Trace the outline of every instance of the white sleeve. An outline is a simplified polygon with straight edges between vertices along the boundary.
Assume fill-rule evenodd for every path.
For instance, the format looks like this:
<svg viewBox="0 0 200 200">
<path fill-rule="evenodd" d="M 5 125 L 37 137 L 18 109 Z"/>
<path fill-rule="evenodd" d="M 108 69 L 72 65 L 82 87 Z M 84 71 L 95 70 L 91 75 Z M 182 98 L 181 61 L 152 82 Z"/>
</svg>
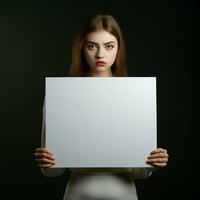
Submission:
<svg viewBox="0 0 200 200">
<path fill-rule="evenodd" d="M 154 170 L 154 168 L 128 168 L 128 170 L 130 174 L 133 179 L 145 179 L 151 176 L 151 175 Z"/>
<path fill-rule="evenodd" d="M 63 172 L 67 169 L 65 168 L 49 168 L 45 169 L 41 169 L 42 172 L 44 176 L 49 177 L 55 177 L 63 174 Z M 45 138 L 45 111 L 46 107 L 45 100 L 44 101 L 43 111 L 42 124 L 41 140 L 41 147 L 44 148 L 46 147 Z"/>
</svg>

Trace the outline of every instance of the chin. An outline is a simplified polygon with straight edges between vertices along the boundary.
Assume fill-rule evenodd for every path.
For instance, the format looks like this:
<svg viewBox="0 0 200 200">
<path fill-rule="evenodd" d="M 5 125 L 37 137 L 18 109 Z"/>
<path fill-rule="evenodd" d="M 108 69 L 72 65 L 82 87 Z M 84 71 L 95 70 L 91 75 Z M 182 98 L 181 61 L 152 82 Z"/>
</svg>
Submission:
<svg viewBox="0 0 200 200">
<path fill-rule="evenodd" d="M 95 71 L 100 72 L 104 72 L 110 69 L 106 67 L 99 67 L 95 69 Z"/>
</svg>

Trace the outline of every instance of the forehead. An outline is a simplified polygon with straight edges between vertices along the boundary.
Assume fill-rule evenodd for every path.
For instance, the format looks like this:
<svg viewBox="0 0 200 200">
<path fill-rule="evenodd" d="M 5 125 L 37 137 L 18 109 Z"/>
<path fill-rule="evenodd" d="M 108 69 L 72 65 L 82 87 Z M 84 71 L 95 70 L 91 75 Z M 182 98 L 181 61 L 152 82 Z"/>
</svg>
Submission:
<svg viewBox="0 0 200 200">
<path fill-rule="evenodd" d="M 117 40 L 115 36 L 104 30 L 100 31 L 97 31 L 90 33 L 86 36 L 86 41 L 90 41 L 95 42 L 100 44 L 103 43 L 101 44 L 106 43 L 112 41 L 117 42 Z"/>
</svg>

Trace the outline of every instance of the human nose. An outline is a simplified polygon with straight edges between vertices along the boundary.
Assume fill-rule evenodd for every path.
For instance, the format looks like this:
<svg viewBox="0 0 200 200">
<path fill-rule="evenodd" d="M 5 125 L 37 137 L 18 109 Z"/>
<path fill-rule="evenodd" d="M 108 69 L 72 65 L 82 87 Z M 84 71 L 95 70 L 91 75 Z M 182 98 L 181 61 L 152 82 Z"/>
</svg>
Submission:
<svg viewBox="0 0 200 200">
<path fill-rule="evenodd" d="M 99 48 L 96 54 L 96 58 L 101 59 L 99 58 L 104 58 L 104 53 L 102 48 Z"/>
</svg>

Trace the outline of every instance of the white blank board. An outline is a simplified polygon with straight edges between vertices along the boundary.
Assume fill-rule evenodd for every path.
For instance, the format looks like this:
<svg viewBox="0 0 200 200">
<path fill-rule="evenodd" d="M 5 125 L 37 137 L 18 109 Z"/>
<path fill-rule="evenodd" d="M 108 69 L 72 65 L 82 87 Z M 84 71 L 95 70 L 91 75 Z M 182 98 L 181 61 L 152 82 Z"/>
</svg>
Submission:
<svg viewBox="0 0 200 200">
<path fill-rule="evenodd" d="M 157 144 L 157 130 L 156 97 L 156 77 L 48 77 L 46 80 L 46 147 L 54 153 L 56 159 L 56 163 L 53 167 L 147 167 L 151 167 L 146 162 L 147 157 L 152 150 L 156 148 Z"/>
</svg>

